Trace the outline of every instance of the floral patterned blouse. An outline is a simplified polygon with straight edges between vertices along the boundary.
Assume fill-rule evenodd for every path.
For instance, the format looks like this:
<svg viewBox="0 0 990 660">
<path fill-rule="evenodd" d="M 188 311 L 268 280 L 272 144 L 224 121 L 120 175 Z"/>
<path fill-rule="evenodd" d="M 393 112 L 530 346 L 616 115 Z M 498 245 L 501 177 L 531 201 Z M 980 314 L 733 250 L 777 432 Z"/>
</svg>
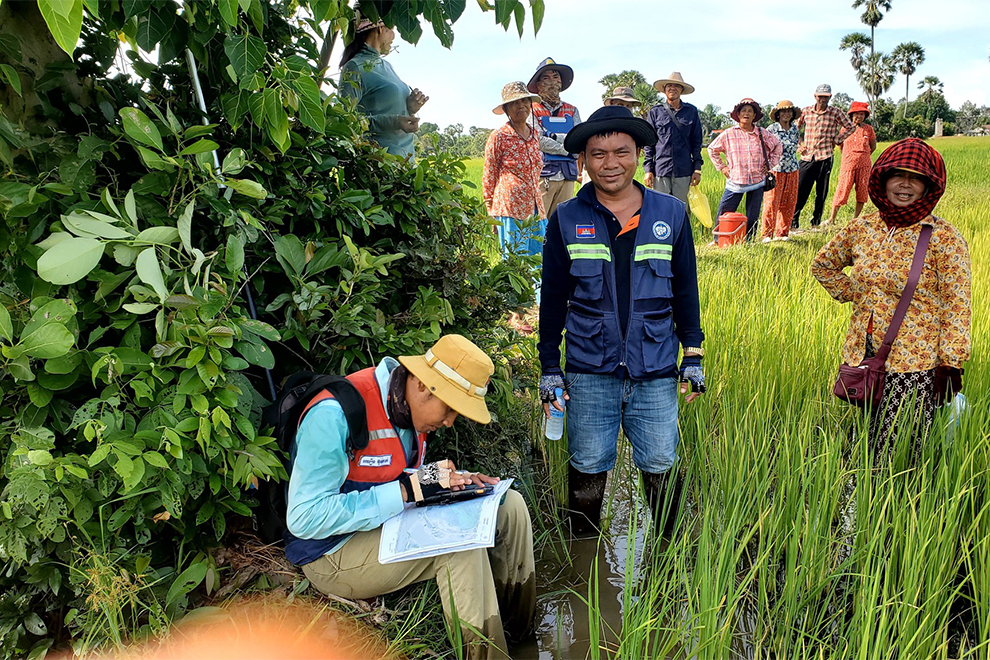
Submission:
<svg viewBox="0 0 990 660">
<path fill-rule="evenodd" d="M 545 215 L 542 197 L 539 190 L 539 179 L 543 163 L 538 138 L 535 134 L 529 139 L 522 139 L 507 122 L 501 127 L 491 132 L 486 144 L 483 174 L 483 196 L 489 215 L 493 217 L 509 217 L 517 219 L 524 219 L 536 214 L 542 219 Z"/>
<path fill-rule="evenodd" d="M 796 123 L 792 122 L 789 129 L 784 130 L 779 123 L 775 122 L 766 129 L 778 139 L 782 145 L 782 155 L 778 165 L 771 169 L 772 171 L 785 173 L 796 172 L 799 168 L 799 163 L 797 155 L 797 147 L 800 141 L 799 131 L 796 125 Z"/>
<path fill-rule="evenodd" d="M 880 346 L 906 283 L 922 224 L 933 225 L 930 244 L 916 291 L 888 357 L 886 367 L 888 371 L 900 373 L 926 371 L 942 365 L 958 368 L 971 356 L 971 263 L 967 243 L 959 231 L 947 221 L 933 216 L 908 227 L 888 229 L 877 212 L 851 220 L 814 258 L 811 268 L 812 274 L 832 297 L 841 302 L 853 302 L 852 314 L 842 353 L 843 363 L 857 366 L 864 357 L 867 332 L 872 318 L 872 334 L 874 347 Z M 842 270 L 850 265 L 852 271 L 847 275 Z"/>
</svg>

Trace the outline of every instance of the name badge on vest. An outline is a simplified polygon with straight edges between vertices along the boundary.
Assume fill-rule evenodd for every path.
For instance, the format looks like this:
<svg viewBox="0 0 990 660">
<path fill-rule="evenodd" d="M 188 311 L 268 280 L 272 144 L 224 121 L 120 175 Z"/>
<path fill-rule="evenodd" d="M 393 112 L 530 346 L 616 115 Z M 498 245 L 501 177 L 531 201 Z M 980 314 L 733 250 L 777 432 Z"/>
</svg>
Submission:
<svg viewBox="0 0 990 660">
<path fill-rule="evenodd" d="M 595 239 L 595 227 L 593 224 L 589 225 L 582 225 L 578 224 L 580 225 L 576 225 L 576 237 L 580 238 Z"/>
<path fill-rule="evenodd" d="M 389 453 L 385 455 L 369 455 L 361 456 L 359 460 L 358 465 L 362 467 L 382 467 L 391 465 L 392 457 Z"/>
</svg>

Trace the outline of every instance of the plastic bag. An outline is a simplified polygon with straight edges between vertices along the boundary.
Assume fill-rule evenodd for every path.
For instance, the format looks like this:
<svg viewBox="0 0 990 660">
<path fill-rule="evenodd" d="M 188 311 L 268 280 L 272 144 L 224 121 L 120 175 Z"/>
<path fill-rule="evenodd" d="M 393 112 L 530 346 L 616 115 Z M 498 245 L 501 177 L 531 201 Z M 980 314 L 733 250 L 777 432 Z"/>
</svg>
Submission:
<svg viewBox="0 0 990 660">
<path fill-rule="evenodd" d="M 689 186 L 688 199 L 690 211 L 706 228 L 712 228 L 713 224 L 710 207 L 707 198 L 704 193 L 700 190 L 700 186 Z"/>
</svg>

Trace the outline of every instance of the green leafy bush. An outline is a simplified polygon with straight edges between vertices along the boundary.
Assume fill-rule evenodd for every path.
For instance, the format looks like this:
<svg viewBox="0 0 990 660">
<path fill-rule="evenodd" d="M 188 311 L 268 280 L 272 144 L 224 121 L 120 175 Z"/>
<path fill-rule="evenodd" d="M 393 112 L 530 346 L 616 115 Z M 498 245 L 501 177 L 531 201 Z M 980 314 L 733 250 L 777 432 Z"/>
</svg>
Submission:
<svg viewBox="0 0 990 660">
<path fill-rule="evenodd" d="M 488 349 L 511 348 L 514 342 L 497 324 L 504 311 L 532 300 L 531 262 L 527 258 L 493 259 L 493 236 L 482 206 L 462 189 L 463 164 L 444 154 L 408 164 L 362 138 L 366 122 L 352 107 L 322 93 L 316 81 L 319 48 L 290 3 L 185 3 L 182 15 L 172 0 L 147 3 L 88 1 L 75 62 L 54 59 L 40 75 L 22 59 L 17 35 L 0 31 L 0 63 L 19 75 L 23 114 L 0 119 L 0 216 L 0 398 L 0 652 L 5 656 L 40 655 L 56 641 L 71 640 L 78 652 L 142 631 L 154 635 L 186 608 L 197 588 L 212 592 L 222 580 L 210 554 L 232 522 L 250 515 L 248 488 L 254 480 L 285 477 L 273 441 L 258 428 L 258 412 L 269 391 L 266 369 L 275 381 L 299 368 L 343 372 L 370 365 L 380 356 L 420 352 L 443 332 L 466 333 Z M 523 428 L 512 392 L 521 374 L 530 375 L 531 355 L 499 363 L 495 416 L 488 447 Z M 206 118 L 195 105 L 183 49 L 194 53 L 205 88 Z M 112 71 L 119 34 L 125 36 L 136 81 Z M 327 21 L 344 3 L 312 2 L 313 11 Z M 76 90 L 60 86 L 67 71 L 83 82 Z M 157 65 L 140 54 L 159 47 Z"/>
</svg>

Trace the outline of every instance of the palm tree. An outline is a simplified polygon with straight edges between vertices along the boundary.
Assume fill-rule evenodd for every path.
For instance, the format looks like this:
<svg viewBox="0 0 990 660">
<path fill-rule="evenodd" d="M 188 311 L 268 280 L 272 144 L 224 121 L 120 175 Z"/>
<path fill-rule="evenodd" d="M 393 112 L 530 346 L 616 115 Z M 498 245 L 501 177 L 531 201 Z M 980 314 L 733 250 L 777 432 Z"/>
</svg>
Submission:
<svg viewBox="0 0 990 660">
<path fill-rule="evenodd" d="M 932 113 L 931 110 L 936 93 L 941 94 L 943 90 L 943 84 L 937 76 L 927 76 L 918 84 L 917 89 L 924 89 L 920 97 L 926 97 L 929 108 L 929 117 Z"/>
<path fill-rule="evenodd" d="M 856 32 L 845 35 L 840 42 L 839 50 L 847 50 L 851 51 L 850 63 L 857 73 L 862 67 L 864 62 L 865 51 L 871 44 L 869 37 L 864 33 L 860 32 Z"/>
<path fill-rule="evenodd" d="M 881 52 L 877 52 L 867 56 L 863 67 L 857 74 L 857 80 L 864 91 L 872 101 L 888 91 L 893 83 L 896 70 L 896 65 L 891 57 Z"/>
<path fill-rule="evenodd" d="M 853 0 L 852 9 L 864 8 L 864 12 L 861 16 L 862 23 L 870 26 L 870 58 L 865 61 L 866 64 L 873 63 L 879 64 L 882 58 L 875 57 L 875 28 L 883 18 L 883 11 L 890 11 L 892 0 Z M 877 71 L 872 73 L 873 80 L 868 84 L 871 89 L 880 86 L 875 79 L 881 72 Z M 872 108 L 875 98 L 867 91 L 868 100 Z M 856 79 L 860 79 L 859 71 Z M 866 90 L 861 81 L 861 86 Z M 890 85 L 886 85 L 889 90 Z"/>
<path fill-rule="evenodd" d="M 911 41 L 898 45 L 893 51 L 891 56 L 901 74 L 905 75 L 906 81 L 906 88 L 904 110 L 903 116 L 905 119 L 909 100 L 909 82 L 910 76 L 914 74 L 919 66 L 925 61 L 925 52 L 921 45 L 916 42 Z"/>
</svg>

